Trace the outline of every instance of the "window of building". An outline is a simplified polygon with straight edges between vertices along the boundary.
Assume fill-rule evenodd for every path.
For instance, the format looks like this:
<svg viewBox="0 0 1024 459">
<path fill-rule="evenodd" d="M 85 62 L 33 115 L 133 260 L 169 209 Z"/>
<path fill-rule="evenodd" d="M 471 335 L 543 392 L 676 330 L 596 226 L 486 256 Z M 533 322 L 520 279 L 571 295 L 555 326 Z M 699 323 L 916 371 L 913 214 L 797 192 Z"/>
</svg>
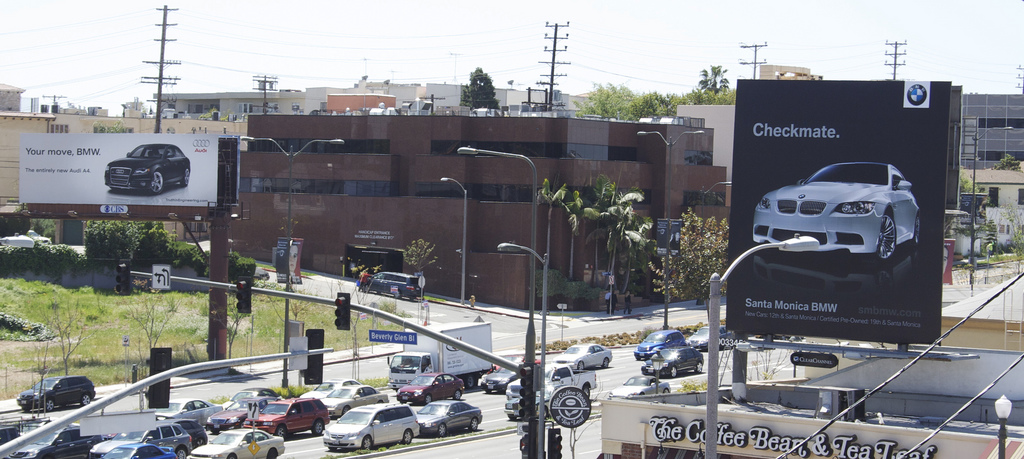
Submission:
<svg viewBox="0 0 1024 459">
<path fill-rule="evenodd" d="M 69 125 L 63 124 L 51 124 L 49 127 L 49 133 L 70 133 Z"/>
<path fill-rule="evenodd" d="M 1019 190 L 1018 188 L 1018 205 L 1024 205 L 1024 188 L 1020 188 Z"/>
<path fill-rule="evenodd" d="M 999 207 L 999 187 L 989 187 L 989 196 L 988 205 L 991 207 Z"/>
<path fill-rule="evenodd" d="M 238 106 L 238 111 L 241 113 L 249 114 L 250 113 L 257 113 L 253 111 L 254 105 L 255 104 L 249 103 L 239 103 Z"/>
</svg>

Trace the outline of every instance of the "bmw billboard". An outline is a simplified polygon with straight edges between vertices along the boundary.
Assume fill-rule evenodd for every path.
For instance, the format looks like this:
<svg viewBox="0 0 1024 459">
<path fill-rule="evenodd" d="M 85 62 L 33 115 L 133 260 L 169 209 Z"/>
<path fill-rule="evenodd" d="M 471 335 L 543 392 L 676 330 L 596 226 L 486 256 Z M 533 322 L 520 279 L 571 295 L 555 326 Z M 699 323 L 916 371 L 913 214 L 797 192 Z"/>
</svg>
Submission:
<svg viewBox="0 0 1024 459">
<path fill-rule="evenodd" d="M 730 275 L 727 285 L 728 329 L 753 334 L 795 335 L 896 343 L 930 343 L 940 335 L 943 223 L 950 113 L 950 82 L 856 81 L 779 81 L 741 80 L 737 93 L 729 256 L 732 261 L 754 245 L 781 242 L 801 235 L 818 239 L 818 251 L 794 253 L 771 250 L 758 251 L 744 259 Z"/>
<path fill-rule="evenodd" d="M 19 198 L 24 203 L 93 204 L 116 206 L 147 205 L 204 207 L 217 202 L 218 164 L 218 135 L 124 134 L 22 134 L 20 139 Z"/>
</svg>

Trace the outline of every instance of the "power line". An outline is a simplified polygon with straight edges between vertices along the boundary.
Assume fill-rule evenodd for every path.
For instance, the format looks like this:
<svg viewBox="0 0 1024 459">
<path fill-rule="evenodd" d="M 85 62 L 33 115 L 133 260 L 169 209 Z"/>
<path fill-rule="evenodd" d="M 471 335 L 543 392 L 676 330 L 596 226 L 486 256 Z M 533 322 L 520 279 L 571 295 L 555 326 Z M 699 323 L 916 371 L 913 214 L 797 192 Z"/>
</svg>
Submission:
<svg viewBox="0 0 1024 459">
<path fill-rule="evenodd" d="M 752 78 L 757 80 L 757 69 L 758 65 L 765 64 L 766 61 L 757 61 L 757 55 L 759 48 L 768 47 L 766 42 L 762 44 L 756 44 L 748 45 L 741 43 L 740 46 L 741 48 L 746 49 L 752 48 L 754 52 L 754 57 L 752 62 L 746 62 L 741 60 L 738 62 L 742 65 L 753 65 L 753 74 Z"/>
<path fill-rule="evenodd" d="M 892 67 L 893 73 L 892 80 L 896 80 L 897 67 L 905 65 L 905 61 L 901 63 L 898 63 L 897 60 L 900 56 L 906 55 L 906 52 L 900 53 L 899 51 L 899 47 L 908 45 L 906 41 L 902 42 L 893 42 L 891 43 L 887 41 L 885 45 L 894 47 L 894 52 L 890 54 L 891 53 L 886 53 L 887 56 L 892 56 L 893 60 L 892 64 L 888 63 L 884 64 Z"/>
<path fill-rule="evenodd" d="M 1018 74 L 1016 78 L 1022 80 L 1023 83 L 1024 81 L 1024 74 Z M 1017 70 L 1022 71 L 1024 71 L 1024 67 L 1018 65 Z M 1020 84 L 1017 84 L 1016 88 L 1020 88 L 1024 89 L 1024 85 Z"/>
</svg>

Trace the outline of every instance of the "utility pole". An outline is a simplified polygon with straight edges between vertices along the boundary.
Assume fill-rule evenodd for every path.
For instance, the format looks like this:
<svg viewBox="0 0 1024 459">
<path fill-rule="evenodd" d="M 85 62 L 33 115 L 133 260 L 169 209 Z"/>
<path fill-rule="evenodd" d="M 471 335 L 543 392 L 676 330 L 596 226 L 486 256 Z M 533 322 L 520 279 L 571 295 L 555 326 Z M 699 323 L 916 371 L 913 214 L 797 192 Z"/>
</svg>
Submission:
<svg viewBox="0 0 1024 459">
<path fill-rule="evenodd" d="M 148 61 L 143 62 L 149 64 L 154 64 L 158 66 L 158 77 L 142 77 L 144 83 L 157 84 L 156 112 L 155 133 L 161 133 L 161 121 L 162 109 L 161 105 L 163 97 L 162 87 L 166 84 L 174 85 L 179 78 L 175 77 L 164 78 L 164 68 L 168 65 L 179 65 L 181 61 L 165 61 L 165 46 L 168 41 L 177 41 L 172 39 L 167 39 L 166 36 L 168 26 L 175 26 L 178 24 L 167 24 L 168 11 L 177 11 L 177 9 L 169 9 L 166 5 L 161 9 L 156 9 L 163 12 L 163 19 L 161 24 L 155 24 L 162 29 L 160 39 L 156 40 L 160 42 L 160 58 L 158 62 Z"/>
<path fill-rule="evenodd" d="M 552 39 L 552 46 L 549 50 L 545 45 L 545 52 L 551 51 L 551 58 L 550 62 L 542 61 L 538 63 L 550 65 L 550 71 L 549 75 L 541 75 L 550 78 L 547 82 L 540 81 L 536 84 L 548 86 L 544 103 L 548 111 L 553 111 L 553 101 L 554 95 L 555 77 L 565 76 L 565 74 L 555 74 L 556 65 L 569 65 L 572 63 L 566 62 L 558 62 L 556 56 L 559 51 L 563 52 L 567 49 L 564 45 L 560 50 L 557 43 L 560 38 L 567 40 L 568 36 L 567 34 L 559 38 L 558 31 L 559 27 L 569 27 L 568 21 L 565 25 L 553 24 L 553 25 L 546 22 L 544 27 L 551 27 L 555 30 L 552 36 L 545 35 L 544 39 Z"/>
<path fill-rule="evenodd" d="M 901 53 L 898 51 L 900 46 L 906 46 L 908 42 L 893 42 L 891 43 L 887 41 L 885 45 L 894 47 L 894 53 L 886 53 L 887 56 L 892 56 L 893 60 L 891 64 L 889 63 L 884 64 L 893 68 L 892 80 L 896 81 L 897 67 L 905 65 L 905 61 L 903 62 L 897 62 L 898 58 L 907 54 L 905 52 Z"/>
<path fill-rule="evenodd" d="M 277 77 L 275 77 L 264 75 L 253 75 L 253 80 L 255 87 L 252 89 L 260 91 L 263 93 L 263 109 L 262 114 L 267 114 L 268 112 L 267 91 L 276 91 Z"/>
<path fill-rule="evenodd" d="M 1024 73 L 1017 75 L 1017 79 L 1024 81 Z M 1022 71 L 1024 71 L 1024 67 L 1018 65 L 1017 70 Z M 1021 88 L 1024 89 L 1024 84 L 1017 84 L 1017 88 Z"/>
<path fill-rule="evenodd" d="M 762 44 L 757 44 L 747 45 L 743 43 L 740 43 L 740 47 L 744 49 L 748 49 L 752 48 L 754 52 L 754 56 L 753 60 L 749 62 L 743 61 L 738 61 L 742 65 L 753 65 L 753 73 L 752 78 L 757 80 L 757 69 L 758 65 L 765 64 L 767 61 L 758 61 L 757 56 L 758 50 L 763 47 L 768 47 L 766 42 Z"/>
</svg>

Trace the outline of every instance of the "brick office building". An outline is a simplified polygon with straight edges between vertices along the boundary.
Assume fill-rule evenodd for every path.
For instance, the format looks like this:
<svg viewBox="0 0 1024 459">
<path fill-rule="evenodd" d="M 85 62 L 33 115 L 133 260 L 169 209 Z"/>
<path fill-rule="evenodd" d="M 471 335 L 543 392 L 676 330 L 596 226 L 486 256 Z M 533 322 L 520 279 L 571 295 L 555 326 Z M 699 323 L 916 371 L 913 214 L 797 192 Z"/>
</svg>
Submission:
<svg viewBox="0 0 1024 459">
<path fill-rule="evenodd" d="M 403 261 L 402 250 L 418 238 L 436 244 L 437 261 L 424 269 L 427 292 L 456 298 L 460 297 L 463 218 L 462 189 L 442 177 L 454 178 L 468 189 L 467 227 L 466 296 L 475 295 L 478 301 L 521 307 L 528 305 L 526 284 L 532 256 L 497 252 L 498 243 L 509 242 L 529 246 L 530 236 L 532 171 L 528 163 L 512 158 L 459 155 L 457 149 L 464 146 L 527 155 L 536 166 L 539 186 L 546 179 L 581 190 L 603 173 L 621 188 L 639 187 L 646 198 L 635 210 L 654 219 L 665 216 L 666 144 L 656 136 L 638 136 L 636 132 L 657 130 L 670 139 L 680 138 L 672 150 L 672 215 L 677 218 L 686 209 L 711 195 L 723 205 L 703 208 L 705 216 L 727 216 L 724 190 L 704 192 L 727 177 L 725 167 L 712 166 L 713 130 L 703 128 L 701 119 L 686 119 L 684 124 L 659 124 L 544 117 L 381 116 L 266 116 L 249 117 L 249 136 L 274 139 L 285 149 L 296 152 L 312 139 L 344 139 L 345 145 L 314 143 L 294 157 L 292 191 L 293 237 L 303 238 L 302 268 L 349 276 L 350 265 L 379 266 L 384 270 L 412 272 Z M 285 236 L 289 195 L 288 157 L 270 142 L 256 140 L 242 154 L 239 184 L 243 219 L 232 223 L 233 250 L 258 259 L 269 259 L 277 238 Z M 572 279 L 590 279 L 608 268 L 601 244 L 599 265 L 594 269 L 595 245 L 584 241 L 594 226 L 588 222 L 577 237 L 571 237 L 564 212 L 555 209 L 551 221 L 550 268 L 566 274 L 572 264 Z M 537 206 L 537 251 L 543 255 L 547 250 L 548 208 Z M 683 131 L 704 130 L 704 134 L 680 136 Z M 597 307 L 578 303 L 574 308 Z"/>
</svg>

